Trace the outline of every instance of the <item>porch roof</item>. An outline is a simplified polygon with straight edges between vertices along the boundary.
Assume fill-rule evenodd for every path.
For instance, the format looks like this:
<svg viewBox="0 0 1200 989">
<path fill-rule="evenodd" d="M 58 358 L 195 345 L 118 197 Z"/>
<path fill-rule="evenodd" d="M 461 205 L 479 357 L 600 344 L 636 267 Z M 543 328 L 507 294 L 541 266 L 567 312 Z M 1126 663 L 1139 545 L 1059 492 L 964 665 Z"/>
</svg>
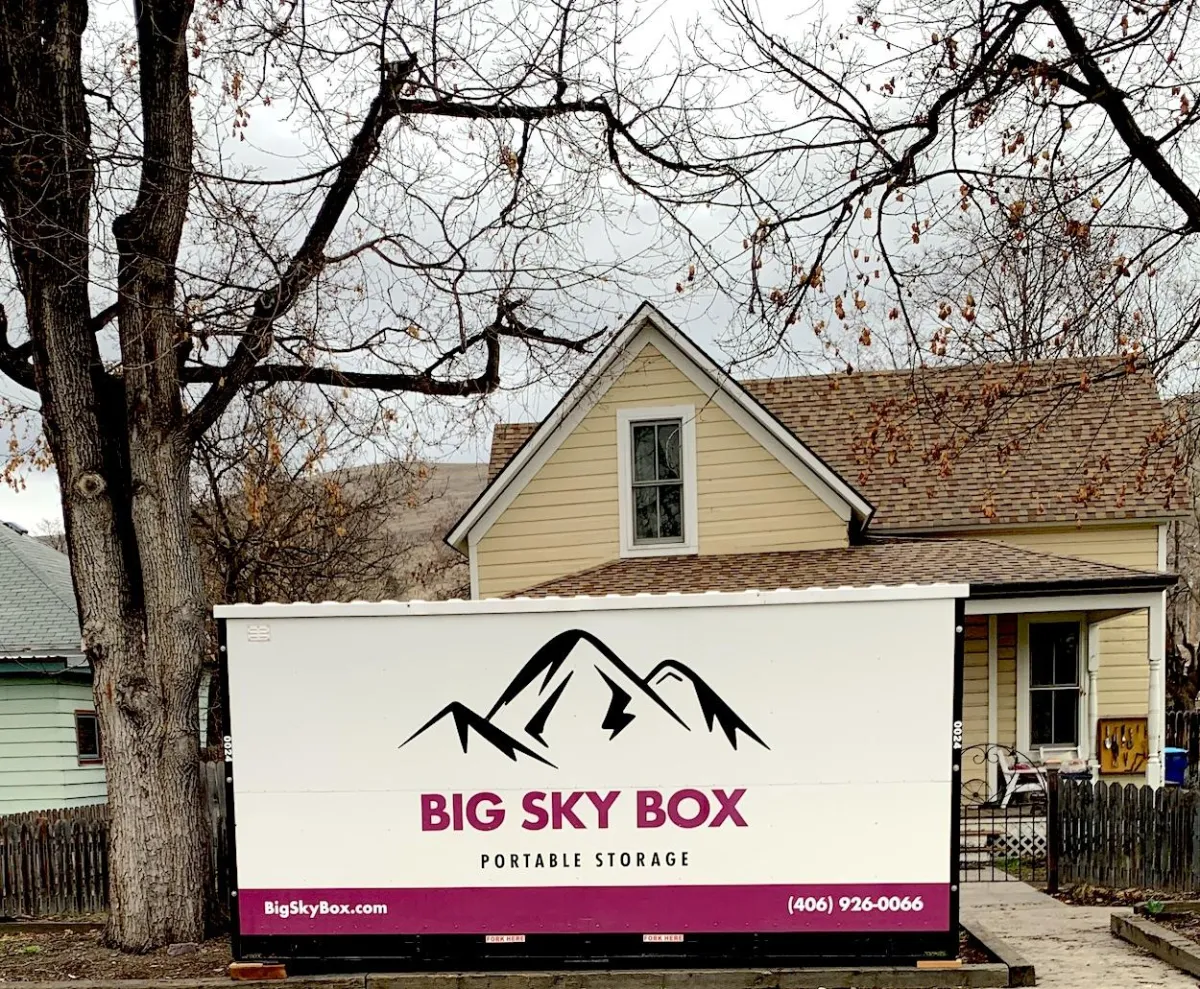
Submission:
<svg viewBox="0 0 1200 989">
<path fill-rule="evenodd" d="M 1177 582 L 1174 574 L 1122 567 L 1043 553 L 984 539 L 879 539 L 843 548 L 731 554 L 665 556 L 619 559 L 508 595 L 512 597 L 532 597 L 718 591 L 727 592 L 792 588 L 949 583 L 968 583 L 973 598 L 1006 598 L 1052 594 L 1162 590 Z"/>
</svg>

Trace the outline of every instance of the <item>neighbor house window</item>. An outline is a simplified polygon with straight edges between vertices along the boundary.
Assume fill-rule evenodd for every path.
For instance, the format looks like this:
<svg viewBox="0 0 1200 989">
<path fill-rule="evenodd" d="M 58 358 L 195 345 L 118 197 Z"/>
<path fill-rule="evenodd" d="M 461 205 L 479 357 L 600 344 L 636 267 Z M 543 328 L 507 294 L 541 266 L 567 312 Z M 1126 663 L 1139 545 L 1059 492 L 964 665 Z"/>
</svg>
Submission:
<svg viewBox="0 0 1200 989">
<path fill-rule="evenodd" d="M 630 423 L 631 432 L 634 544 L 650 544 L 682 542 L 684 538 L 684 516 L 682 442 L 682 422 L 678 419 Z"/>
<path fill-rule="evenodd" d="M 76 711 L 75 716 L 75 727 L 78 759 L 79 763 L 100 762 L 102 758 L 100 731 L 98 718 L 94 711 Z"/>
<path fill-rule="evenodd" d="M 1080 678 L 1080 624 L 1076 621 L 1031 622 L 1028 630 L 1030 746 L 1077 746 L 1079 742 L 1079 718 L 1081 691 Z"/>
</svg>

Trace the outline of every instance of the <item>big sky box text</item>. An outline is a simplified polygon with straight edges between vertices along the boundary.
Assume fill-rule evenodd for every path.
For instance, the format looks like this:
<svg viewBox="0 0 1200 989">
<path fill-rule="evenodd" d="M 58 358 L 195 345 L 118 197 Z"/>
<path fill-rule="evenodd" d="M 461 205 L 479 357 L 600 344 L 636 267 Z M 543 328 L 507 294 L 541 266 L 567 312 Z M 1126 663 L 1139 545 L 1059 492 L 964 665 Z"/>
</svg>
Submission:
<svg viewBox="0 0 1200 989">
<path fill-rule="evenodd" d="M 684 829 L 727 826 L 748 827 L 738 805 L 746 791 L 743 787 L 729 791 L 718 788 L 684 788 L 668 794 L 658 790 L 637 790 L 629 797 L 627 791 L 529 791 L 519 800 L 520 827 L 527 831 L 574 829 L 606 829 L 623 815 L 639 829 L 651 829 L 669 825 Z M 421 831 L 494 831 L 509 819 L 508 810 L 500 796 L 489 791 L 470 794 L 421 794 Z"/>
</svg>

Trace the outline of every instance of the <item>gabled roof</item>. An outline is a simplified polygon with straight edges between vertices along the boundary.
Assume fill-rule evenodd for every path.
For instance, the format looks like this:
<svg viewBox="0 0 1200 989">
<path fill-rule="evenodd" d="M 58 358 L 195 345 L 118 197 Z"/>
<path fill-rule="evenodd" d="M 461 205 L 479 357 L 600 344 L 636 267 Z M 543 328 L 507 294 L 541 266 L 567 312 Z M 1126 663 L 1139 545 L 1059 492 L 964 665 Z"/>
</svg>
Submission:
<svg viewBox="0 0 1200 989">
<path fill-rule="evenodd" d="M 847 548 L 620 559 L 507 595 L 511 597 L 533 597 L 655 593 L 824 588 L 854 586 L 948 583 L 969 583 L 972 597 L 1127 590 L 1160 590 L 1177 582 L 1173 574 L 1138 570 L 1038 552 L 979 538 L 873 540 Z"/>
<path fill-rule="evenodd" d="M 990 525 L 1108 521 L 1170 517 L 1187 509 L 1186 477 L 1175 460 L 1174 431 L 1150 374 L 1141 371 L 1092 382 L 1086 390 L 1077 386 L 1086 372 L 1096 372 L 1096 361 L 1059 360 L 1020 365 L 863 373 L 752 380 L 743 385 L 791 431 L 858 488 L 876 507 L 871 532 L 955 531 Z M 493 438 L 490 473 L 493 477 L 536 427 L 526 422 L 497 425 Z M 947 462 L 937 452 L 965 440 Z M 983 394 L 998 396 L 999 405 L 979 401 Z"/>
<path fill-rule="evenodd" d="M 84 655 L 68 559 L 65 555 L 4 524 L 0 524 L 0 659 L 49 658 L 79 659 Z"/>
<path fill-rule="evenodd" d="M 448 535 L 446 542 L 463 550 L 471 531 L 486 528 L 597 402 L 647 343 L 654 345 L 731 417 L 754 435 L 841 518 L 865 522 L 875 509 L 852 485 L 785 426 L 682 331 L 647 301 L 642 304 L 545 419 L 532 429 Z"/>
</svg>

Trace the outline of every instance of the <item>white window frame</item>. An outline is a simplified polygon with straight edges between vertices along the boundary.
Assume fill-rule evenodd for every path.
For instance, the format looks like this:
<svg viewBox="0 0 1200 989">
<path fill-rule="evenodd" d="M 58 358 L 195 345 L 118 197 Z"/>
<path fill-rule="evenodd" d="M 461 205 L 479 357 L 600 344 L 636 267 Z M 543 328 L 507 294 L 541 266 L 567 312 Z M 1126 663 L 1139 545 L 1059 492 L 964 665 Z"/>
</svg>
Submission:
<svg viewBox="0 0 1200 989">
<path fill-rule="evenodd" d="M 620 554 L 621 558 L 685 555 L 698 554 L 697 486 L 695 408 L 691 405 L 620 408 L 617 413 L 618 494 L 620 538 Z M 635 423 L 652 422 L 677 419 L 681 422 L 681 466 L 683 518 L 683 541 L 639 544 L 634 540 L 634 499 L 631 431 Z"/>
<path fill-rule="evenodd" d="M 1089 760 L 1091 741 L 1089 737 L 1088 624 L 1086 614 L 1075 612 L 1048 612 L 1033 614 L 1019 614 L 1018 621 L 1016 704 L 1017 718 L 1017 749 L 1023 755 L 1039 761 L 1043 750 L 1050 754 L 1076 754 L 1080 760 Z M 1036 752 L 1031 751 L 1030 669 L 1029 626 L 1034 623 L 1057 623 L 1076 622 L 1079 626 L 1077 665 L 1077 680 L 1079 687 L 1077 746 L 1043 746 Z"/>
</svg>

